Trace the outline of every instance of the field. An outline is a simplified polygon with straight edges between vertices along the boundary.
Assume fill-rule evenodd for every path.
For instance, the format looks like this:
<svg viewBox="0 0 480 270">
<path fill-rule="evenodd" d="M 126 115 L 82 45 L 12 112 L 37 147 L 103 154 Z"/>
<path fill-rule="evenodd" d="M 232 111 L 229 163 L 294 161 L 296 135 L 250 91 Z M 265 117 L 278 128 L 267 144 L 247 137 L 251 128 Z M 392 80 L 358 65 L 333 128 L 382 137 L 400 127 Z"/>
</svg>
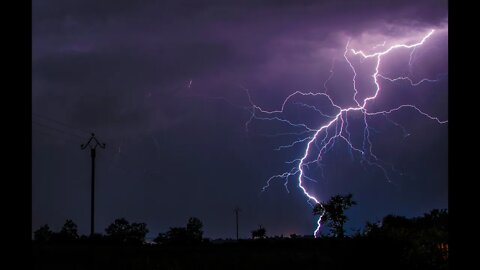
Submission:
<svg viewBox="0 0 480 270">
<path fill-rule="evenodd" d="M 439 266 L 438 261 L 432 262 L 433 258 L 412 252 L 406 243 L 360 238 L 353 238 L 337 239 L 333 238 L 321 239 L 300 239 L 279 238 L 275 239 L 245 240 L 220 244 L 204 243 L 192 245 L 139 245 L 135 246 L 96 244 L 33 244 L 34 269 L 115 269 L 119 270 L 128 269 L 447 269 L 448 260 L 444 260 Z"/>
</svg>

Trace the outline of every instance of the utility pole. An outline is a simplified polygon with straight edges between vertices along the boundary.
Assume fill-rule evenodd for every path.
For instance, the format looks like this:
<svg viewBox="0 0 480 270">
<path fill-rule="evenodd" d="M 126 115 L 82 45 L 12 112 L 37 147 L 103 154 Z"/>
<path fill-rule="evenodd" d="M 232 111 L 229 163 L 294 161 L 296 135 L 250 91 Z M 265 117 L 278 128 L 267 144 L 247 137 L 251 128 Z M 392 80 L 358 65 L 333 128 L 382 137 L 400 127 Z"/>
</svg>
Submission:
<svg viewBox="0 0 480 270">
<path fill-rule="evenodd" d="M 93 134 L 92 132 L 91 137 L 87 143 L 81 145 L 81 149 L 83 150 L 89 146 L 90 146 L 91 166 L 91 216 L 90 233 L 90 237 L 92 237 L 94 233 L 94 213 L 95 191 L 95 164 L 96 150 L 97 146 L 100 146 L 103 150 L 105 147 L 105 143 L 100 143 L 96 138 L 94 132 Z"/>
<path fill-rule="evenodd" d="M 240 211 L 242 210 L 238 207 L 237 206 L 234 210 L 236 215 L 236 238 L 238 242 L 239 237 L 239 233 L 238 230 L 239 232 L 238 228 L 239 230 L 238 221 L 238 215 L 239 211 Z"/>
</svg>

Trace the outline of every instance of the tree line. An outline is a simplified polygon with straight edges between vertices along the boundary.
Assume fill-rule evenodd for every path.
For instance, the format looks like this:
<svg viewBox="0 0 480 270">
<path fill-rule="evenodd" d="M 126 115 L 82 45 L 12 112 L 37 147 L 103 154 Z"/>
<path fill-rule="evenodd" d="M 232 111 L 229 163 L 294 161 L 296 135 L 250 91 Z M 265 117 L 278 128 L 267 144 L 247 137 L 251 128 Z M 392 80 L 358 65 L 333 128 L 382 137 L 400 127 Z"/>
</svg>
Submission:
<svg viewBox="0 0 480 270">
<path fill-rule="evenodd" d="M 435 209 L 421 216 L 410 218 L 394 215 L 388 215 L 376 222 L 367 222 L 363 229 L 351 235 L 346 235 L 344 226 L 348 220 L 347 210 L 357 204 L 353 199 L 352 194 L 333 196 L 327 201 L 314 205 L 312 215 L 321 216 L 321 222 L 328 231 L 316 239 L 311 236 L 303 237 L 293 234 L 289 237 L 267 236 L 267 229 L 261 225 L 256 229 L 251 231 L 251 240 L 242 239 L 235 243 L 231 241 L 221 241 L 217 244 L 213 244 L 203 236 L 203 224 L 198 218 L 192 217 L 181 227 L 172 227 L 165 232 L 159 233 L 153 240 L 154 244 L 146 244 L 145 238 L 149 230 L 146 223 L 131 223 L 124 218 L 118 218 L 104 229 L 104 234 L 95 234 L 91 236 L 79 235 L 76 224 L 68 219 L 59 231 L 53 232 L 48 225 L 42 226 L 34 232 L 33 236 L 39 263 L 52 264 L 58 263 L 66 243 L 70 243 L 79 253 L 71 254 L 64 258 L 64 263 L 88 263 L 85 253 L 75 245 L 85 243 L 92 243 L 112 246 L 115 250 L 119 245 L 125 247 L 121 256 L 115 257 L 109 248 L 97 250 L 98 256 L 117 260 L 119 265 L 128 261 L 143 262 L 147 264 L 151 262 L 167 267 L 174 266 L 178 269 L 190 269 L 202 263 L 209 268 L 223 259 L 220 269 L 231 268 L 231 262 L 240 263 L 247 267 L 262 263 L 264 259 L 277 256 L 277 252 L 285 252 L 279 265 L 291 263 L 296 266 L 305 262 L 305 258 L 310 258 L 308 265 L 343 266 L 347 269 L 363 264 L 367 266 L 383 265 L 379 269 L 448 269 L 448 211 Z M 189 256 L 193 261 L 191 266 L 184 256 Z M 239 255 L 246 260 L 237 261 Z M 212 252 L 219 255 L 212 258 Z M 45 258 L 47 252 L 51 257 Z M 178 267 L 183 264 L 185 268 Z"/>
<path fill-rule="evenodd" d="M 440 249 L 448 250 L 448 211 L 435 209 L 421 217 L 409 218 L 392 215 L 387 215 L 382 221 L 375 223 L 367 222 L 362 232 L 358 232 L 352 236 L 373 239 L 391 239 L 409 242 L 413 249 L 424 250 Z M 78 241 L 101 241 L 109 243 L 138 244 L 144 244 L 146 235 L 149 231 L 146 223 L 131 223 L 124 218 L 118 218 L 105 229 L 105 234 L 96 234 L 92 236 L 79 235 L 77 225 L 71 220 L 67 220 L 59 232 L 53 232 L 46 223 L 34 232 L 34 241 L 38 243 L 62 243 Z M 335 195 L 327 201 L 315 205 L 313 209 L 313 215 L 322 215 L 321 223 L 329 229 L 329 234 L 321 237 L 340 238 L 346 238 L 344 226 L 348 218 L 344 212 L 356 204 L 351 193 L 346 195 Z M 205 240 L 203 236 L 203 223 L 197 217 L 190 217 L 185 227 L 172 227 L 166 232 L 158 234 L 152 241 L 158 244 L 189 244 L 200 243 Z M 251 235 L 252 239 L 267 239 L 267 230 L 260 224 L 258 229 L 252 230 Z M 299 238 L 294 233 L 290 238 Z"/>
<path fill-rule="evenodd" d="M 54 233 L 47 224 L 43 225 L 33 233 L 33 241 L 37 243 L 70 243 L 82 241 L 92 241 L 116 244 L 144 244 L 146 236 L 149 231 L 146 223 L 131 223 L 124 218 L 119 218 L 105 228 L 105 234 L 95 234 L 89 237 L 84 235 L 80 236 L 78 233 L 78 226 L 72 220 L 67 219 L 60 231 Z M 201 242 L 203 238 L 203 224 L 197 217 L 191 217 L 188 221 L 185 227 L 172 227 L 165 233 L 159 233 L 154 242 L 158 244 L 171 243 L 182 243 L 184 244 Z"/>
</svg>

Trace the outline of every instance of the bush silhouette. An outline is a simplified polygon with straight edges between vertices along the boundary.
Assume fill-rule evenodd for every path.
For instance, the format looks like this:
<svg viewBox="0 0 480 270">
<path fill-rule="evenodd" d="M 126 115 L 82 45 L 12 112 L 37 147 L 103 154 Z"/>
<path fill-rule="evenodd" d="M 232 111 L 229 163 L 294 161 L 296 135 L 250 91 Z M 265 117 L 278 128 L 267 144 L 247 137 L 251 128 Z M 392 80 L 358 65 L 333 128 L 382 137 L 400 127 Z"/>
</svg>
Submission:
<svg viewBox="0 0 480 270">
<path fill-rule="evenodd" d="M 252 237 L 252 239 L 262 239 L 266 237 L 266 229 L 261 225 L 259 225 L 259 228 L 255 230 L 251 231 Z"/>
<path fill-rule="evenodd" d="M 46 225 L 42 226 L 34 232 L 34 241 L 40 243 L 45 243 L 50 241 L 52 237 L 53 233 L 47 224 L 44 224 Z"/>
<path fill-rule="evenodd" d="M 124 218 L 117 219 L 105 229 L 107 235 L 107 239 L 113 242 L 120 243 L 137 244 L 141 244 L 145 242 L 145 236 L 149 231 L 147 227 L 146 223 L 133 223 L 131 224 Z"/>
<path fill-rule="evenodd" d="M 202 222 L 198 218 L 192 217 L 188 220 L 186 227 L 172 227 L 165 233 L 159 233 L 157 237 L 154 240 L 155 243 L 160 244 L 185 244 L 198 243 L 202 242 L 203 238 L 203 229 L 202 231 L 203 226 Z"/>
</svg>

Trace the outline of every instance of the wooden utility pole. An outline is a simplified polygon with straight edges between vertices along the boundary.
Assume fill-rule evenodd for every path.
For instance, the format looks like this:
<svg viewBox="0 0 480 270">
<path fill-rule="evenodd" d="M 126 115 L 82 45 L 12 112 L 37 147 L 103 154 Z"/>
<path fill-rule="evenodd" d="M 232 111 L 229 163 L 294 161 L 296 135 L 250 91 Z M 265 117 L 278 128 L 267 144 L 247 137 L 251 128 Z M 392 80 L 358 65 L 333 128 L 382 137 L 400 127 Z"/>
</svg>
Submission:
<svg viewBox="0 0 480 270">
<path fill-rule="evenodd" d="M 241 212 L 241 209 L 237 207 L 234 209 L 236 216 L 236 238 L 238 242 L 239 236 L 239 231 L 238 218 L 238 214 L 240 210 Z"/>
<path fill-rule="evenodd" d="M 95 164 L 96 150 L 97 146 L 100 146 L 103 150 L 105 147 L 105 143 L 100 143 L 96 138 L 94 132 L 93 134 L 92 132 L 91 137 L 87 143 L 80 146 L 82 150 L 90 146 L 91 166 L 91 214 L 90 233 L 90 237 L 92 237 L 94 233 L 94 212 L 95 192 Z"/>
</svg>

